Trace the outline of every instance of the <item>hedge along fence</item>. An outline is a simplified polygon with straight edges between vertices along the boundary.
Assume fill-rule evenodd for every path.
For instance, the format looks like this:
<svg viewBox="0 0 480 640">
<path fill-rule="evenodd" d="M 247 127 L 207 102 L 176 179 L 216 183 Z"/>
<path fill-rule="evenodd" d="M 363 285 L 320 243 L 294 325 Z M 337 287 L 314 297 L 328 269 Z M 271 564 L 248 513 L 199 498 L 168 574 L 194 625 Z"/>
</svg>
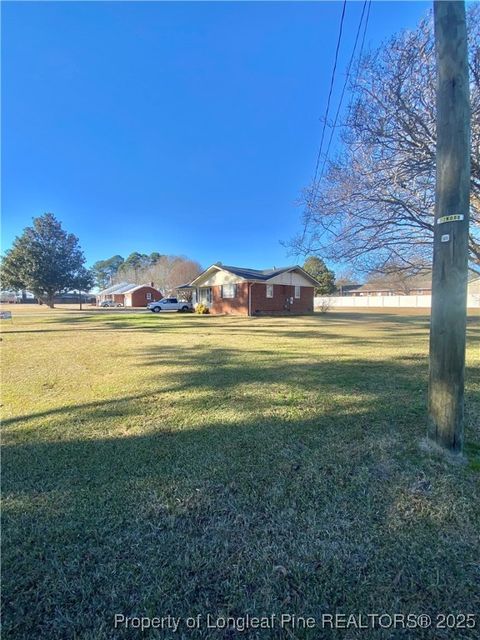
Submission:
<svg viewBox="0 0 480 640">
<path fill-rule="evenodd" d="M 314 308 L 317 309 L 325 308 L 326 304 L 329 308 L 352 307 L 365 308 L 369 307 L 374 308 L 431 308 L 431 295 L 404 295 L 378 296 L 366 295 L 364 296 L 318 296 L 314 298 Z M 467 297 L 467 304 L 468 308 L 480 308 L 480 294 L 469 294 Z"/>
</svg>

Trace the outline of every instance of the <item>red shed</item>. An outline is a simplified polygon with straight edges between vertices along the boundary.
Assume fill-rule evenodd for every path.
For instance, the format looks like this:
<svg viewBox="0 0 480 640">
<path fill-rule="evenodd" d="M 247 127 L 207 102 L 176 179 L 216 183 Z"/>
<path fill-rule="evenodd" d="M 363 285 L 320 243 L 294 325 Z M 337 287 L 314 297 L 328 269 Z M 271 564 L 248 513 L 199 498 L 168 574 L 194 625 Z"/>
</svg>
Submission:
<svg viewBox="0 0 480 640">
<path fill-rule="evenodd" d="M 162 293 L 151 285 L 138 285 L 129 290 L 124 292 L 124 307 L 144 307 L 151 302 L 159 300 L 162 298 Z"/>
<path fill-rule="evenodd" d="M 113 302 L 128 307 L 144 307 L 150 302 L 158 300 L 162 298 L 162 293 L 152 285 L 154 283 L 138 285 L 131 283 L 123 282 L 112 286 L 102 291 L 97 294 L 97 304 L 99 305 L 105 302 Z"/>
</svg>

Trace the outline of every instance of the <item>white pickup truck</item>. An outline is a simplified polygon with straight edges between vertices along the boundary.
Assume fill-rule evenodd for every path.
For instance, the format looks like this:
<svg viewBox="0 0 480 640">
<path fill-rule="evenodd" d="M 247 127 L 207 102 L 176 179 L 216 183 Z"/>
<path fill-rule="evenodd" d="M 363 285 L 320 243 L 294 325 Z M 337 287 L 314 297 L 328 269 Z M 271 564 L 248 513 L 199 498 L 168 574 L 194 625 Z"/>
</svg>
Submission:
<svg viewBox="0 0 480 640">
<path fill-rule="evenodd" d="M 152 302 L 147 305 L 147 308 L 151 311 L 157 313 L 161 311 L 177 311 L 186 312 L 192 310 L 192 305 L 190 302 L 183 300 L 179 300 L 173 296 L 169 298 L 164 298 L 158 301 Z"/>
</svg>

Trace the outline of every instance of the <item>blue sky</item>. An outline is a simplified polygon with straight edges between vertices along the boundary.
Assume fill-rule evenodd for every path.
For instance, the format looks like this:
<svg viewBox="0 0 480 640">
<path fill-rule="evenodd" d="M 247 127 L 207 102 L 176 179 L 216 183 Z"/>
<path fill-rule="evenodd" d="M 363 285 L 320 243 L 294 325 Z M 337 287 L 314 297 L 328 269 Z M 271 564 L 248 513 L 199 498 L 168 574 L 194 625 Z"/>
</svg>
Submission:
<svg viewBox="0 0 480 640">
<path fill-rule="evenodd" d="M 89 264 L 115 254 L 128 255 L 131 251 L 183 254 L 200 261 L 205 266 L 216 261 L 260 268 L 296 262 L 279 242 L 295 235 L 300 227 L 299 195 L 312 177 L 321 131 L 320 119 L 325 109 L 341 11 L 342 2 L 174 2 L 2 2 L 2 251 L 6 249 L 34 216 L 50 210 L 60 219 L 66 229 L 78 235 Z M 428 2 L 372 2 L 367 42 L 375 47 L 399 29 L 413 27 L 432 4 Z M 337 79 L 340 89 L 363 3 L 348 2 Z"/>
</svg>

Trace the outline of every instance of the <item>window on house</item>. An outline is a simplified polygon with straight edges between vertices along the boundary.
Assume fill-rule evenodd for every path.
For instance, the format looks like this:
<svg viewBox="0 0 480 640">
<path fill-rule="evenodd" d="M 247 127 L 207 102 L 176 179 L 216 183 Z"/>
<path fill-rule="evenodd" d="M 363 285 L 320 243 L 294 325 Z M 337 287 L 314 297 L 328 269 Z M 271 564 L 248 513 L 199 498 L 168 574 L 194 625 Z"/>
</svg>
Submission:
<svg viewBox="0 0 480 640">
<path fill-rule="evenodd" d="M 226 285 L 222 285 L 222 298 L 234 298 L 236 295 L 236 285 L 234 284 L 224 284 Z"/>
<path fill-rule="evenodd" d="M 151 300 L 152 296 L 153 295 L 149 292 L 146 293 L 146 298 L 147 300 Z"/>
<path fill-rule="evenodd" d="M 208 287 L 209 288 L 205 287 L 199 289 L 199 293 L 198 298 L 199 298 L 199 302 L 205 304 L 210 304 L 212 301 L 212 289 Z"/>
<path fill-rule="evenodd" d="M 266 288 L 266 298 L 273 298 L 273 285 L 268 285 L 267 283 Z"/>
<path fill-rule="evenodd" d="M 295 298 L 299 299 L 301 296 L 301 287 L 299 286 L 295 286 L 295 290 L 294 294 Z"/>
</svg>

